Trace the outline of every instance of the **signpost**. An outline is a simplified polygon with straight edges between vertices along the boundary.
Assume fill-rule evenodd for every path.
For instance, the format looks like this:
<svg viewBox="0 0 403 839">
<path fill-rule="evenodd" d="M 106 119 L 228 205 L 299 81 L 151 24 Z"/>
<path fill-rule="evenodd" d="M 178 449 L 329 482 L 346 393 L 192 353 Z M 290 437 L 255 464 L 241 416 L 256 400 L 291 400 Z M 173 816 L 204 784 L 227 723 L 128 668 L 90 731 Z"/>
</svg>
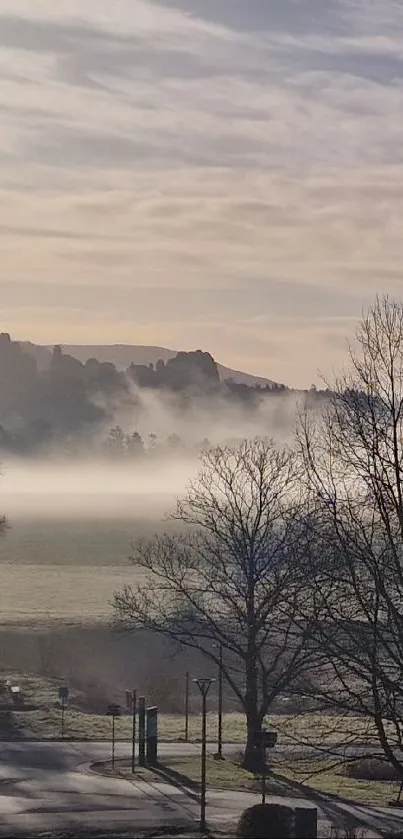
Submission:
<svg viewBox="0 0 403 839">
<path fill-rule="evenodd" d="M 20 706 L 23 704 L 23 694 L 20 686 L 18 685 L 14 685 L 9 688 L 10 695 L 12 700 L 15 705 Z"/>
<path fill-rule="evenodd" d="M 126 690 L 126 702 L 127 710 L 132 712 L 132 754 L 131 765 L 132 775 L 135 771 L 135 755 L 136 733 L 136 725 L 137 703 L 137 697 L 136 690 Z"/>
<path fill-rule="evenodd" d="M 65 731 L 64 722 L 65 709 L 69 694 L 69 690 L 67 686 L 60 686 L 58 692 L 61 708 L 61 735 L 63 739 Z"/>
<path fill-rule="evenodd" d="M 108 704 L 107 715 L 112 716 L 112 768 L 116 767 L 115 766 L 115 718 L 121 716 L 121 707 L 117 704 Z"/>
<path fill-rule="evenodd" d="M 207 707 L 206 702 L 209 689 L 211 685 L 215 680 L 211 678 L 201 678 L 193 680 L 198 686 L 202 696 L 202 740 L 201 763 L 201 788 L 200 811 L 200 830 L 204 832 L 206 825 L 206 819 L 205 815 L 206 809 L 206 725 Z"/>
<path fill-rule="evenodd" d="M 263 730 L 260 736 L 260 746 L 262 750 L 263 754 L 262 771 L 262 784 L 261 788 L 262 800 L 262 804 L 265 804 L 266 798 L 266 778 L 267 774 L 266 759 L 266 749 L 270 748 L 274 748 L 277 742 L 277 734 L 275 731 L 271 731 Z"/>
</svg>

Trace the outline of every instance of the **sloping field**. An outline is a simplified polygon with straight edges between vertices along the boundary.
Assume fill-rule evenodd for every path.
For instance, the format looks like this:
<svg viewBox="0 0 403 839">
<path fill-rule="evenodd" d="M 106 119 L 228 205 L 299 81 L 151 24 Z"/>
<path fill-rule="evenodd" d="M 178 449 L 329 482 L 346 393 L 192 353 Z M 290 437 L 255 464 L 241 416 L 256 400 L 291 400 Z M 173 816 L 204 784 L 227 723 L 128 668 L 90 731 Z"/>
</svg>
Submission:
<svg viewBox="0 0 403 839">
<path fill-rule="evenodd" d="M 151 535 L 166 526 L 159 522 L 152 523 L 148 520 L 62 520 L 30 520 L 18 520 L 13 522 L 12 527 L 0 541 L 0 623 L 26 623 L 58 620 L 70 622 L 98 621 L 110 615 L 109 601 L 117 588 L 136 578 L 136 571 L 129 561 L 132 541 L 136 538 Z"/>
<path fill-rule="evenodd" d="M 97 567 L 93 565 L 64 567 L 59 565 L 31 565 L 6 563 L 1 566 L 0 606 L 0 624 L 20 623 L 23 625 L 37 622 L 42 624 L 54 621 L 62 621 L 66 623 L 86 623 L 102 620 L 109 617 L 111 613 L 109 603 L 115 590 L 134 578 L 134 569 L 114 565 Z"/>
</svg>

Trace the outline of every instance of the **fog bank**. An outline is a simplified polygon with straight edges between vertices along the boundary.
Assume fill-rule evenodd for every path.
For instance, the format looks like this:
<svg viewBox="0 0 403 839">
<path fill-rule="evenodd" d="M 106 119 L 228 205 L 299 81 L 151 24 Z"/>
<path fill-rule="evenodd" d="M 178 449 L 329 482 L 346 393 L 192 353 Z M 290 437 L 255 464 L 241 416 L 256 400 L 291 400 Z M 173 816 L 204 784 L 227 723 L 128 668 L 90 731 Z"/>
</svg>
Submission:
<svg viewBox="0 0 403 839">
<path fill-rule="evenodd" d="M 17 518 L 64 518 L 69 519 L 123 518 L 148 517 L 153 519 L 161 517 L 174 506 L 176 498 L 185 492 L 188 481 L 197 474 L 198 460 L 196 454 L 192 457 L 181 457 L 177 455 L 154 462 L 149 458 L 125 464 L 118 464 L 108 461 L 38 461 L 10 460 L 2 464 L 2 475 L 0 479 L 0 512 L 8 517 L 11 523 Z"/>
</svg>

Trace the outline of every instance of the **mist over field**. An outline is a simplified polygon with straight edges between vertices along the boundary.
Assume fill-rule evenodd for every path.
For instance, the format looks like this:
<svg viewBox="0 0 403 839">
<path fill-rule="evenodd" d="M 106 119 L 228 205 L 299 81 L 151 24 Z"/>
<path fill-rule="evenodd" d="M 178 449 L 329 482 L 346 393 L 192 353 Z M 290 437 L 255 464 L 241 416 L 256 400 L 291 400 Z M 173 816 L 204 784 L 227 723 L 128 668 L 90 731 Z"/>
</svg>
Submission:
<svg viewBox="0 0 403 839">
<path fill-rule="evenodd" d="M 192 456 L 179 454 L 154 461 L 150 458 L 124 463 L 116 463 L 106 460 L 48 460 L 44 461 L 22 460 L 10 460 L 2 465 L 2 475 L 0 479 L 0 510 L 7 516 L 12 526 L 17 520 L 33 518 L 44 520 L 62 519 L 93 520 L 109 518 L 135 519 L 139 516 L 159 520 L 173 505 L 177 496 L 183 494 L 189 479 L 196 475 L 198 460 L 195 452 Z"/>
<path fill-rule="evenodd" d="M 28 342 L 14 341 L 9 333 L 0 333 L 0 515 L 6 516 L 9 527 L 0 541 L 0 621 L 14 623 L 21 627 L 35 623 L 48 626 L 57 623 L 91 624 L 110 619 L 113 591 L 138 578 L 138 570 L 130 562 L 131 546 L 136 540 L 179 525 L 166 520 L 180 496 L 185 494 L 188 481 L 196 477 L 202 448 L 249 438 L 273 436 L 280 444 L 291 440 L 298 398 L 312 400 L 311 391 L 295 392 L 272 380 L 236 381 L 237 372 L 220 367 L 229 378 L 220 378 L 219 366 L 209 351 L 180 351 L 169 358 L 135 358 L 136 347 L 131 348 L 124 364 L 109 356 L 114 347 L 101 347 L 100 360 L 95 356 L 97 348 L 89 349 L 81 361 L 56 344 L 52 351 Z"/>
<path fill-rule="evenodd" d="M 11 519 L 32 517 L 46 518 L 135 518 L 139 515 L 158 519 L 172 506 L 178 495 L 182 495 L 190 478 L 196 476 L 201 448 L 207 443 L 213 445 L 238 443 L 240 439 L 273 436 L 280 444 L 291 440 L 299 394 L 291 392 L 264 399 L 256 405 L 231 403 L 219 394 L 212 398 L 197 394 L 183 407 L 177 393 L 160 393 L 147 388 L 141 389 L 132 385 L 130 404 L 116 403 L 107 420 L 89 438 L 84 434 L 68 452 L 64 442 L 55 439 L 48 449 L 31 456 L 4 454 L 1 463 L 0 486 L 0 512 Z M 140 434 L 143 447 L 124 459 L 109 446 L 108 435 L 113 428 L 120 428 L 125 435 Z"/>
<path fill-rule="evenodd" d="M 194 445 L 206 438 L 213 444 L 221 444 L 225 442 L 258 436 L 272 436 L 281 441 L 289 440 L 292 434 L 297 406 L 302 399 L 299 391 L 291 391 L 264 398 L 254 404 L 230 401 L 221 394 L 208 397 L 196 393 L 192 399 L 188 401 L 185 410 L 176 393 L 168 392 L 162 393 L 145 388 L 132 387 L 131 392 L 136 407 L 115 406 L 112 419 L 128 431 L 137 431 L 145 437 L 150 431 L 162 439 L 176 433 L 185 445 Z"/>
</svg>

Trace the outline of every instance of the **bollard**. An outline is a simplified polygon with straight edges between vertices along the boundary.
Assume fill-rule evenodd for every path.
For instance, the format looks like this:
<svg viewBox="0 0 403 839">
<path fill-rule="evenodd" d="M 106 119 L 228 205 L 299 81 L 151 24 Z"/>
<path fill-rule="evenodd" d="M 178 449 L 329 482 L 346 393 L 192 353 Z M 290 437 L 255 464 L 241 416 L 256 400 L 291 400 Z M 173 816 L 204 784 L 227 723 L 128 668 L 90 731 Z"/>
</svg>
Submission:
<svg viewBox="0 0 403 839">
<path fill-rule="evenodd" d="M 146 743 L 147 765 L 156 766 L 157 760 L 158 727 L 157 726 L 158 708 L 154 706 L 147 709 L 146 724 Z"/>
<path fill-rule="evenodd" d="M 317 808 L 304 808 L 295 808 L 295 835 L 296 839 L 317 839 Z"/>
<path fill-rule="evenodd" d="M 139 759 L 138 757 L 139 766 L 146 766 L 145 745 L 145 732 L 146 722 L 145 697 L 139 697 L 138 702 L 138 725 L 139 731 L 138 735 L 139 739 Z"/>
</svg>

